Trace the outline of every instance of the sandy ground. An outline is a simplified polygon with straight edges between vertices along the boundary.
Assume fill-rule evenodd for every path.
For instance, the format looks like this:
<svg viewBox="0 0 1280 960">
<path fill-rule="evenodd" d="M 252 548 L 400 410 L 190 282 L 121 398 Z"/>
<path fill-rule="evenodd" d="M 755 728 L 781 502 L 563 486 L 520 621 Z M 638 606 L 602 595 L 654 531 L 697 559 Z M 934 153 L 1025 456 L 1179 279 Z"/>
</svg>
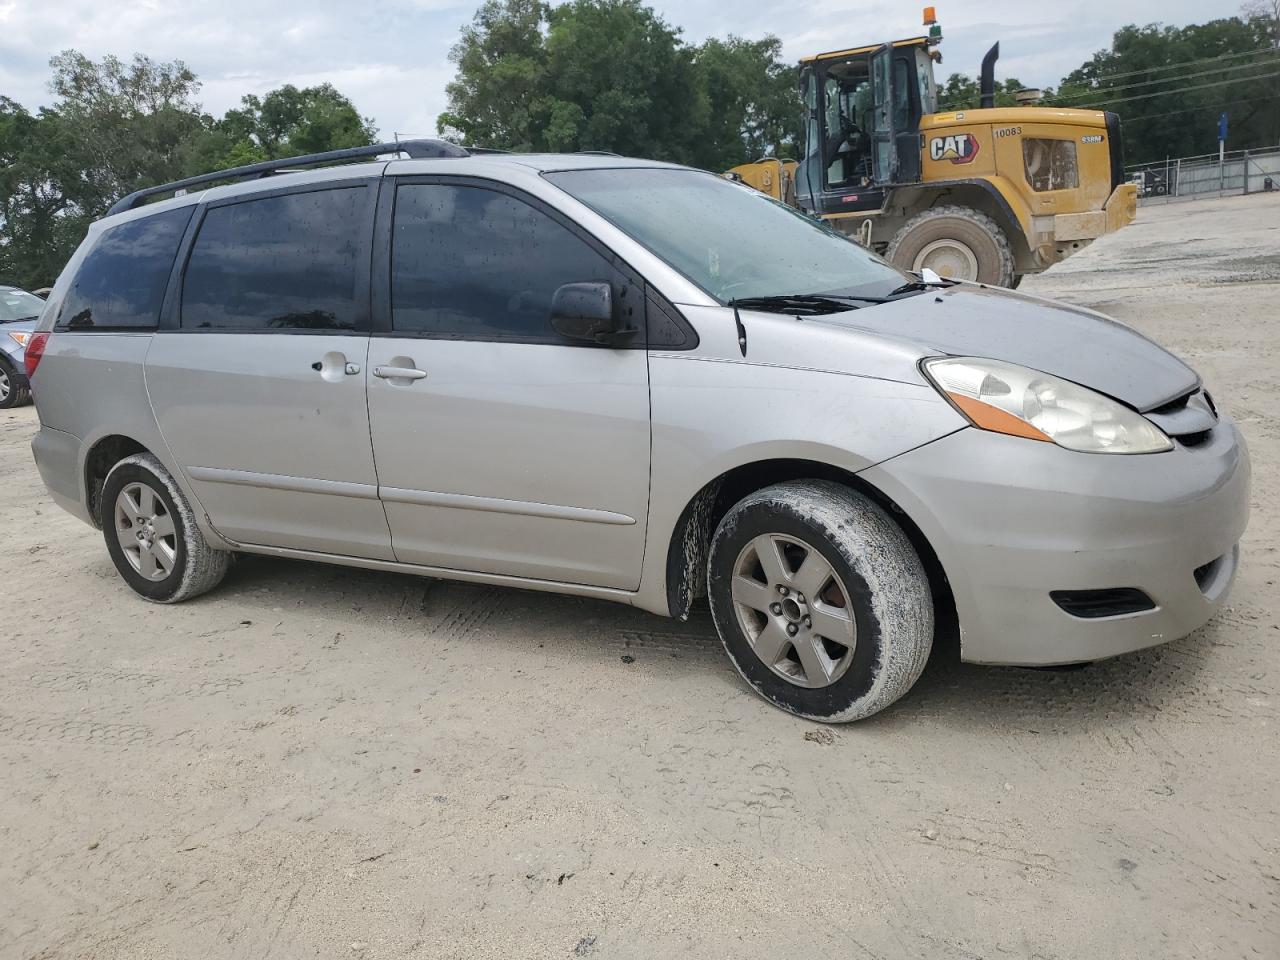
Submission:
<svg viewBox="0 0 1280 960">
<path fill-rule="evenodd" d="M 1114 313 L 1189 358 L 1248 436 L 1255 462 L 1254 512 L 1230 609 L 1194 637 L 1071 673 L 961 666 L 953 643 L 940 646 L 914 692 L 878 719 L 832 731 L 790 718 L 749 694 L 726 662 L 703 611 L 687 626 L 605 603 L 279 561 L 244 561 L 214 595 L 170 609 L 134 599 L 116 577 L 98 534 L 51 506 L 28 455 L 34 409 L 0 412 L 0 577 L 4 596 L 0 721 L 0 958 L 730 957 L 951 958 L 1275 957 L 1280 955 L 1280 599 L 1276 538 L 1280 525 L 1280 356 L 1274 327 L 1280 286 L 1280 195 L 1146 208 L 1139 223 L 1025 286 Z"/>
</svg>

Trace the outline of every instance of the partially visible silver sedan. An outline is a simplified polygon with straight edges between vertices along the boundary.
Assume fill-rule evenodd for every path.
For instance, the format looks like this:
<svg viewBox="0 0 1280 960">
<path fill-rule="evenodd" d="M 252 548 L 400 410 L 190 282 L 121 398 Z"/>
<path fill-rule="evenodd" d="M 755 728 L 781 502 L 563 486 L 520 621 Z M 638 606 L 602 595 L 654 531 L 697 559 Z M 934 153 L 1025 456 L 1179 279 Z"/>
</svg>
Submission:
<svg viewBox="0 0 1280 960">
<path fill-rule="evenodd" d="M 786 711 L 829 723 L 870 716 L 904 695 L 924 668 L 939 620 L 958 620 L 963 658 L 982 663 L 1053 665 L 1105 658 L 1188 634 L 1220 609 L 1235 573 L 1249 506 L 1249 462 L 1241 436 L 1186 364 L 1132 330 L 1097 314 L 1001 290 L 905 275 L 836 232 L 751 190 L 699 171 L 620 157 L 476 154 L 428 141 L 368 149 L 409 151 L 416 159 L 325 167 L 323 155 L 290 177 L 262 177 L 260 166 L 216 175 L 235 182 L 145 204 L 131 196 L 95 226 L 58 282 L 28 353 L 42 425 L 32 449 L 53 499 L 98 528 L 124 580 L 147 600 L 172 603 L 216 587 L 234 550 L 606 598 L 682 619 L 704 595 L 731 660 L 754 690 Z"/>
</svg>

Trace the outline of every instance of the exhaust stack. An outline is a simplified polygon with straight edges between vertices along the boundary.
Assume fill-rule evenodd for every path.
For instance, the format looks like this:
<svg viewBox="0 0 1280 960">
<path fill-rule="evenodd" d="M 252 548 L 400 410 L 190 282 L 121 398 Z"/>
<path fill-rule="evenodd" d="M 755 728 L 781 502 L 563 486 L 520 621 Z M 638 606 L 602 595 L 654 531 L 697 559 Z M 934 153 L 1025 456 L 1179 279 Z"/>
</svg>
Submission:
<svg viewBox="0 0 1280 960">
<path fill-rule="evenodd" d="M 982 60 L 980 78 L 980 108 L 992 108 L 995 104 L 995 90 L 994 69 L 995 63 L 999 56 L 999 43 L 997 42 L 991 47 Z"/>
</svg>

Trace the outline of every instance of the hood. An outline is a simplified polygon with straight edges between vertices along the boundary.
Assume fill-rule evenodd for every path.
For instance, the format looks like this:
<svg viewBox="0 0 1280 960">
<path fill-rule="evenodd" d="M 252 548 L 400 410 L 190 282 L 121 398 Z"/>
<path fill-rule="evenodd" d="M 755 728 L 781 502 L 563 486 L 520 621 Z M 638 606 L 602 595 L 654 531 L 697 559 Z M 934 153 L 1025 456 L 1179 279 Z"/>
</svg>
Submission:
<svg viewBox="0 0 1280 960">
<path fill-rule="evenodd" d="M 1131 328 L 1098 313 L 1008 291 L 962 284 L 847 313 L 810 318 L 810 322 L 828 323 L 912 342 L 942 354 L 1003 360 L 1064 378 L 1112 397 L 1143 413 L 1192 392 L 1200 383 L 1198 375 L 1181 360 Z"/>
</svg>

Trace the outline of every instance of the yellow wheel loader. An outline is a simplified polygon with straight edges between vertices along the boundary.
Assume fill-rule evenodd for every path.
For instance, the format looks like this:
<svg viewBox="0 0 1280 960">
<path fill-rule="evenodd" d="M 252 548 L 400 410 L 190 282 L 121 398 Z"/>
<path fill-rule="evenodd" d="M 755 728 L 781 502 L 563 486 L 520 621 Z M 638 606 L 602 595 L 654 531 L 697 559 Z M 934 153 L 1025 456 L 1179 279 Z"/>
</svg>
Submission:
<svg viewBox="0 0 1280 960">
<path fill-rule="evenodd" d="M 994 108 L 994 65 L 1000 49 L 996 43 L 982 61 L 980 107 L 939 113 L 934 68 L 942 35 L 932 8 L 925 8 L 927 36 L 815 55 L 801 61 L 800 78 L 806 114 L 803 156 L 800 161 L 769 158 L 734 168 L 727 175 L 824 219 L 860 240 L 905 270 L 931 269 L 940 276 L 1014 287 L 1026 274 L 1039 272 L 1136 218 L 1137 194 L 1134 184 L 1124 182 L 1120 121 L 1116 113 L 1031 106 Z"/>
</svg>

